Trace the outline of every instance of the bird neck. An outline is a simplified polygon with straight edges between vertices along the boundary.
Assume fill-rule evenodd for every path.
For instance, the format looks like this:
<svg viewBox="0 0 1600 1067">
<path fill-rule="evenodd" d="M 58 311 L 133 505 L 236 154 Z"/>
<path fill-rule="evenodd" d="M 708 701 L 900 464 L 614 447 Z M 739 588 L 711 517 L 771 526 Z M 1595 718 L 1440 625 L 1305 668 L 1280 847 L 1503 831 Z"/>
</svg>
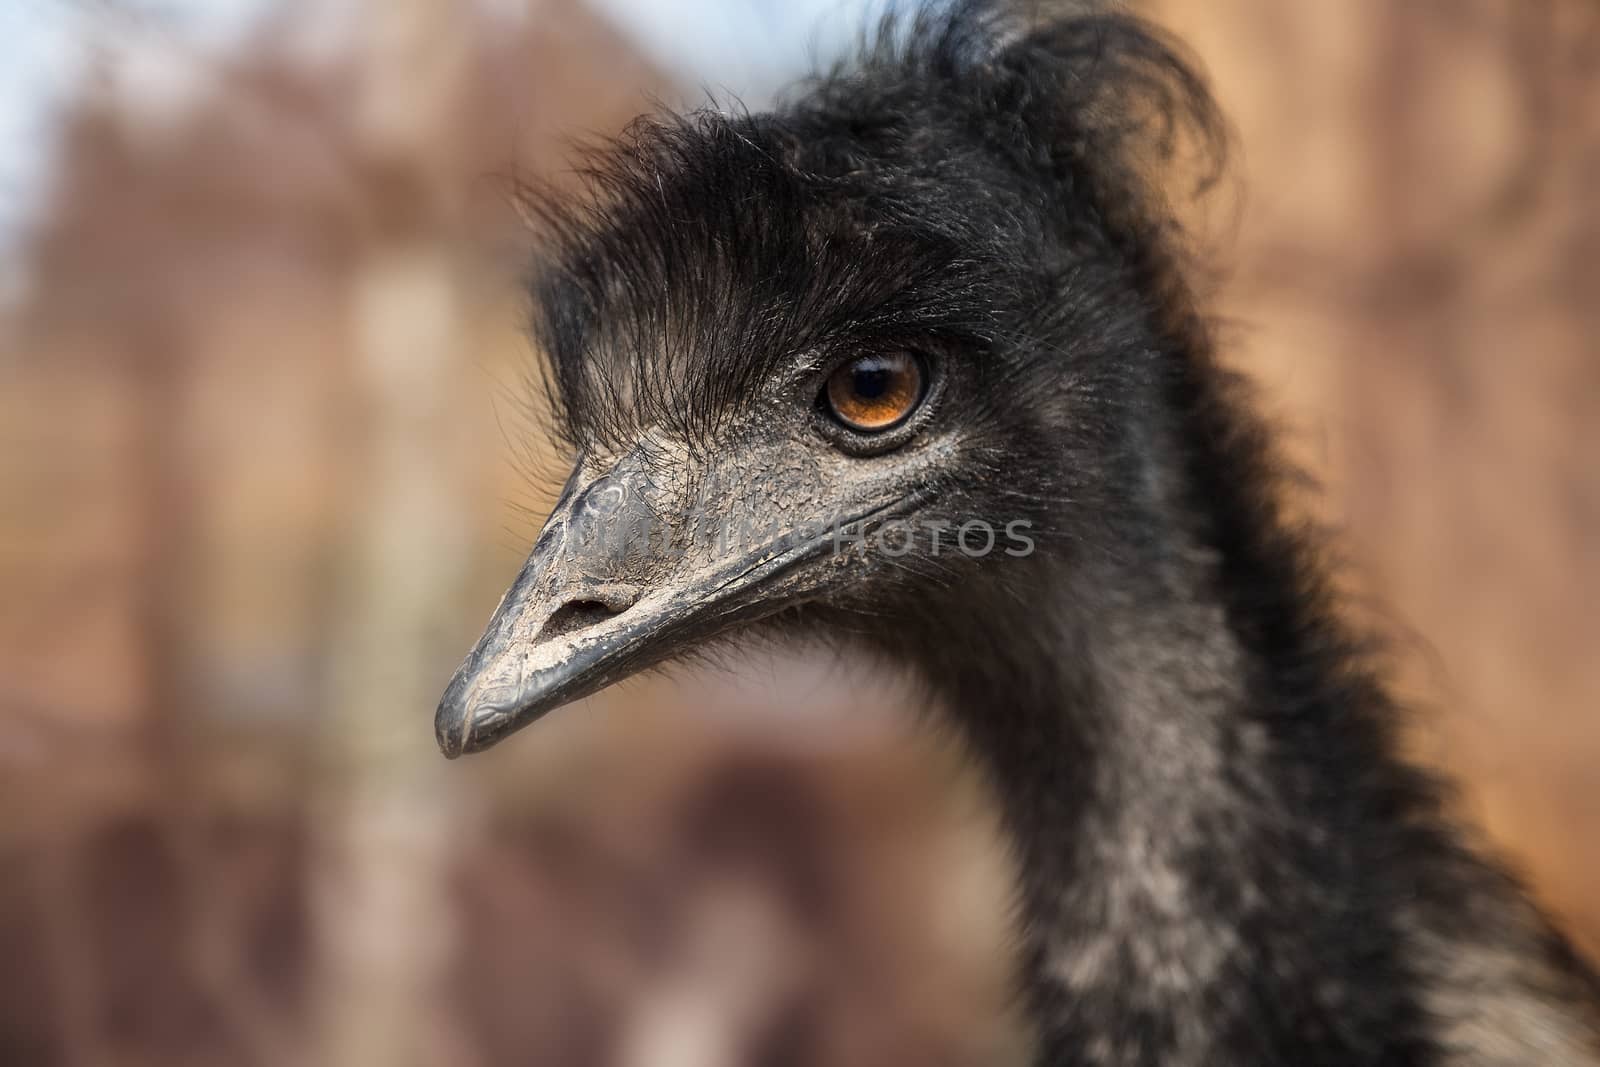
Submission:
<svg viewBox="0 0 1600 1067">
<path fill-rule="evenodd" d="M 1150 438 L 1163 473 L 1146 479 L 1115 552 L 1085 553 L 1064 542 L 1024 558 L 1001 559 L 905 615 L 898 652 L 914 661 L 952 711 L 993 788 L 1018 863 L 1023 972 L 1041 1039 L 1039 1064 L 1463 1063 L 1446 1049 L 1483 1038 L 1474 1028 L 1485 1010 L 1515 1022 L 1505 1048 L 1559 1050 L 1544 1062 L 1600 1063 L 1600 981 L 1504 876 L 1463 845 L 1443 815 L 1435 784 L 1395 755 L 1396 709 L 1334 608 L 1312 553 L 1279 517 L 1259 432 L 1199 381 L 1200 394 L 1168 399 L 1190 422 Z"/>
<path fill-rule="evenodd" d="M 957 713 L 978 760 L 988 770 L 1019 865 L 1024 964 L 1048 1063 L 1300 1062 L 1308 1048 L 1322 1050 L 1307 1062 L 1370 1062 L 1373 1049 L 1429 1063 L 1422 1011 L 1399 942 L 1413 873 L 1451 851 L 1425 782 L 1391 754 L 1391 707 L 1318 591 L 1305 554 L 1264 505 L 1212 480 L 1231 470 L 1245 485 L 1262 483 L 1240 457 L 1204 447 L 1221 438 L 1208 429 L 1183 442 L 1191 475 L 1152 480 L 1183 495 L 1153 503 L 1128 551 L 1094 557 L 1044 552 L 1025 560 L 995 562 L 976 597 L 967 588 L 963 610 L 933 612 L 950 632 L 927 636 L 921 667 Z M 1029 627 L 1014 626 L 1019 602 L 1034 612 Z"/>
<path fill-rule="evenodd" d="M 1245 1048 L 1297 1054 L 1318 1031 L 1337 1050 L 1341 1033 L 1403 1048 L 1419 1021 L 1399 955 L 1387 886 L 1401 884 L 1407 835 L 1434 851 L 1433 838 L 1406 829 L 1415 781 L 1386 751 L 1384 731 L 1327 662 L 1322 680 L 1296 673 L 1318 668 L 1315 651 L 1276 648 L 1285 638 L 1217 594 L 1214 565 L 1197 552 L 1193 568 L 1034 567 L 1025 583 L 1038 610 L 1034 633 L 1004 642 L 973 632 L 955 644 L 973 650 L 963 661 L 924 665 L 965 723 L 965 732 L 994 784 L 1020 870 L 1024 965 L 1048 1049 L 1071 1050 L 1131 1041 L 1107 1063 L 1191 1062 L 1176 1049 L 1210 1050 L 1243 1064 Z"/>
</svg>

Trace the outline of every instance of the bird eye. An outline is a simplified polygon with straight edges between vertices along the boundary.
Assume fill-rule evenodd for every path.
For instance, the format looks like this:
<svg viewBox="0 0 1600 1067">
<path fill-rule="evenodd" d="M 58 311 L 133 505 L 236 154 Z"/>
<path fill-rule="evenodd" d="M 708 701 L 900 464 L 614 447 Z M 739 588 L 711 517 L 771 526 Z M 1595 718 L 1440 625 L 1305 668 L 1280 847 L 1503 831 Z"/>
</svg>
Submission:
<svg viewBox="0 0 1600 1067">
<path fill-rule="evenodd" d="M 860 356 L 838 367 L 828 378 L 821 400 L 830 415 L 847 428 L 862 433 L 877 433 L 894 427 L 907 418 L 923 398 L 926 375 L 920 359 L 909 351 L 895 351 Z"/>
</svg>

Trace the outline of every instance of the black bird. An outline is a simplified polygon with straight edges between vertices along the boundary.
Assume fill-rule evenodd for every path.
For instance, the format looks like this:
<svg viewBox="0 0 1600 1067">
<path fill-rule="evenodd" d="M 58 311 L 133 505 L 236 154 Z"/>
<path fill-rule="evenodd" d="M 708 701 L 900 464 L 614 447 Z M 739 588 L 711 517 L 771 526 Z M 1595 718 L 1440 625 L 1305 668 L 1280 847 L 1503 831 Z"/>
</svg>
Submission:
<svg viewBox="0 0 1600 1067">
<path fill-rule="evenodd" d="M 1186 243 L 1151 175 L 1183 144 L 1220 151 L 1226 127 L 1184 52 L 1140 20 L 1092 9 L 1032 20 L 992 4 L 963 0 L 884 28 L 855 60 L 809 82 L 770 114 L 702 112 L 641 120 L 592 167 L 593 196 L 543 209 L 560 236 L 535 285 L 537 333 L 576 469 L 525 566 L 441 701 L 435 728 L 447 756 L 483 749 L 550 710 L 641 670 L 750 632 L 837 640 L 914 673 L 992 780 L 1021 874 L 1018 929 L 1040 1064 L 1600 1064 L 1600 984 L 1515 885 L 1444 817 L 1439 786 L 1396 756 L 1397 712 L 1360 638 L 1338 619 L 1317 551 L 1280 511 L 1280 472 L 1239 384 L 1221 369 L 1186 279 Z"/>
</svg>

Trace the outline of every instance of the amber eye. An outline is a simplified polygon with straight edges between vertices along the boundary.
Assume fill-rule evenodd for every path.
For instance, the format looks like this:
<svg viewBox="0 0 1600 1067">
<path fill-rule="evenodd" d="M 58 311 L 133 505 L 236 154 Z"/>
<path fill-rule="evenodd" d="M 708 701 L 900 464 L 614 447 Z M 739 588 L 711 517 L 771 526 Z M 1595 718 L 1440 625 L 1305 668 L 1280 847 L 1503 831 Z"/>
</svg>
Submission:
<svg viewBox="0 0 1600 1067">
<path fill-rule="evenodd" d="M 842 365 L 829 376 L 823 396 L 827 409 L 835 419 L 850 429 L 863 433 L 873 433 L 886 430 L 900 423 L 916 408 L 924 393 L 924 372 L 920 359 L 910 352 L 897 351 L 861 356 Z"/>
</svg>

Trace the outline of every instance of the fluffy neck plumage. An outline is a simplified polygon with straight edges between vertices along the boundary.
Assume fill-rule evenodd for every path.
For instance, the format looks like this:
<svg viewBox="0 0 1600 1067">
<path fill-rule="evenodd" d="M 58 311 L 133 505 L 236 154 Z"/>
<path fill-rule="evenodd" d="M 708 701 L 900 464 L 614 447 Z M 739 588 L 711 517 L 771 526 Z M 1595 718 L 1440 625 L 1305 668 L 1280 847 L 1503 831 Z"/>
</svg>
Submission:
<svg viewBox="0 0 1600 1067">
<path fill-rule="evenodd" d="M 1022 644 L 950 642 L 975 649 L 968 663 L 926 668 L 965 720 L 966 731 L 1000 796 L 1004 823 L 1019 853 L 1025 965 L 1049 1063 L 1281 1062 L 1319 1037 L 1333 1062 L 1352 1062 L 1352 1035 L 1381 1030 L 1400 1048 L 1417 1024 L 1383 909 L 1364 883 L 1379 860 L 1361 853 L 1379 836 L 1364 827 L 1381 819 L 1355 782 L 1369 769 L 1341 766 L 1342 739 L 1330 737 L 1322 764 L 1303 761 L 1287 736 L 1308 726 L 1257 705 L 1268 668 L 1238 640 L 1222 603 L 1154 588 L 1109 599 L 1081 587 L 1093 577 L 1045 567 L 1052 580 L 1034 584 L 1037 632 Z"/>
<path fill-rule="evenodd" d="M 1304 554 L 1261 501 L 1179 477 L 1164 527 L 1124 558 L 999 560 L 973 587 L 952 590 L 950 611 L 929 610 L 908 651 L 961 718 L 963 730 L 993 781 L 1022 872 L 1020 911 L 1027 989 L 1041 1033 L 1040 1064 L 1511 1063 L 1533 1053 L 1513 1036 L 1507 1061 L 1449 1049 L 1462 1024 L 1449 1018 L 1515 1004 L 1528 1034 L 1560 1034 L 1555 1062 L 1589 1063 L 1580 967 L 1501 876 L 1472 857 L 1445 826 L 1431 783 L 1391 754 L 1393 708 L 1321 598 Z M 1200 426 L 1185 440 L 1207 478 L 1255 477 L 1256 454 L 1229 452 L 1234 427 Z M 1459 933 L 1451 925 L 1467 912 L 1495 918 L 1495 928 Z M 1015 626 L 1019 605 L 1031 611 L 1031 626 Z M 1487 958 L 1520 963 L 1484 969 Z"/>
</svg>

